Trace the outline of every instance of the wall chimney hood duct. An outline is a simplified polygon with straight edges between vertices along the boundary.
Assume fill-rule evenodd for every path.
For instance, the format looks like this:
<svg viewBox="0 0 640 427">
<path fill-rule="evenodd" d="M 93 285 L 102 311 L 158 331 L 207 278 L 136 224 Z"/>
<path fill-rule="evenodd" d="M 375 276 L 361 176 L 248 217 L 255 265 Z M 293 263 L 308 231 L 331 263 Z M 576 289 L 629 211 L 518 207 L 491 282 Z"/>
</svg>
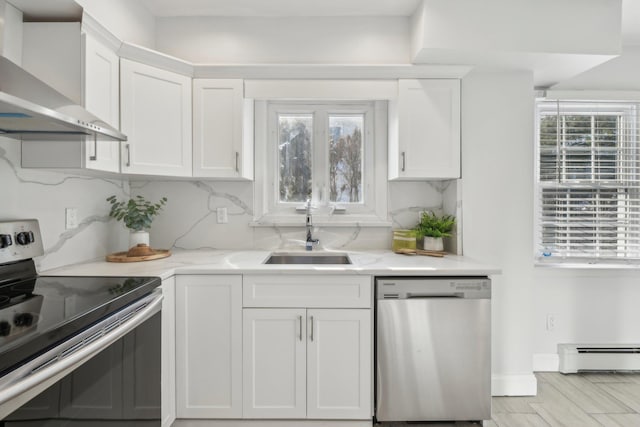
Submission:
<svg viewBox="0 0 640 427">
<path fill-rule="evenodd" d="M 0 57 L 0 136 L 24 140 L 115 140 L 126 141 L 127 137 L 118 130 L 105 123 L 89 112 L 35 77 L 5 57 Z"/>
<path fill-rule="evenodd" d="M 19 66 L 22 53 L 22 32 L 23 12 L 5 0 L 0 0 L 0 136 L 24 140 L 38 140 L 89 141 L 112 140 L 126 141 L 127 137 L 80 106 Z M 64 6 L 71 11 L 78 7 L 72 0 L 55 0 L 34 9 L 32 0 L 12 0 L 12 2 L 26 7 L 33 12 L 37 10 Z"/>
</svg>

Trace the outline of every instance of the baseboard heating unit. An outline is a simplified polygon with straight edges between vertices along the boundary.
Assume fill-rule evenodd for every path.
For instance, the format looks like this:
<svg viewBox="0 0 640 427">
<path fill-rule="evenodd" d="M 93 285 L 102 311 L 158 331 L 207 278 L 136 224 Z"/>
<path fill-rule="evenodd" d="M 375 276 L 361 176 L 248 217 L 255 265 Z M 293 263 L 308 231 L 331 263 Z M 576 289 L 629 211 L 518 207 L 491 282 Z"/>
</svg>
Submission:
<svg viewBox="0 0 640 427">
<path fill-rule="evenodd" d="M 582 371 L 640 371 L 640 344 L 558 344 L 559 364 L 559 371 L 562 373 L 576 373 Z"/>
</svg>

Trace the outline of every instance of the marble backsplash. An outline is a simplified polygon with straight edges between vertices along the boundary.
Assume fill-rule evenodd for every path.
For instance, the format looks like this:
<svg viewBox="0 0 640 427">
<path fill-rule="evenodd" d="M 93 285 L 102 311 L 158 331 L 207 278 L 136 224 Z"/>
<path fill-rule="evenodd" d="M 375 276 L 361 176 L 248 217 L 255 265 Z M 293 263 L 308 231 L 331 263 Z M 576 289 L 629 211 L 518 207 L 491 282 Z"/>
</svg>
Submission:
<svg viewBox="0 0 640 427">
<path fill-rule="evenodd" d="M 129 194 L 128 180 L 119 177 L 111 178 L 75 175 L 67 172 L 35 169 L 24 169 L 20 167 L 20 141 L 0 137 L 0 221 L 17 219 L 34 218 L 39 219 L 45 255 L 36 259 L 39 271 L 101 257 L 127 246 L 128 232 L 108 217 L 109 207 L 105 199 L 112 194 L 122 197 Z M 78 210 L 78 228 L 65 230 L 65 209 L 70 207 Z"/>
<path fill-rule="evenodd" d="M 156 248 L 179 249 L 237 249 L 294 250 L 303 248 L 305 235 L 302 215 L 300 219 L 300 227 L 250 226 L 254 218 L 253 205 L 253 182 L 201 181 L 153 180 L 149 181 L 130 181 L 131 192 L 154 201 L 166 196 L 169 200 L 164 210 L 156 219 L 151 230 L 151 245 Z M 457 214 L 457 180 L 426 182 L 392 182 L 388 184 L 389 219 L 393 227 L 322 227 L 315 227 L 314 236 L 320 239 L 321 248 L 333 250 L 388 249 L 391 245 L 391 228 L 411 228 L 417 223 L 419 212 L 425 210 Z M 216 211 L 220 206 L 228 209 L 228 224 L 217 224 Z"/>
</svg>

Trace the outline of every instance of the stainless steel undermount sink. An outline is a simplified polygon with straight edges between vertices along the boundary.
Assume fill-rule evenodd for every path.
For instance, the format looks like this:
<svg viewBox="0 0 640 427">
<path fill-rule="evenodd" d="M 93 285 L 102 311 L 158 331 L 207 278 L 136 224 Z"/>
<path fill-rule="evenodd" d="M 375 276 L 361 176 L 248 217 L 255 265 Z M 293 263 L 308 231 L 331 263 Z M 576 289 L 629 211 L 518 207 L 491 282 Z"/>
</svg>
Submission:
<svg viewBox="0 0 640 427">
<path fill-rule="evenodd" d="M 265 264 L 330 264 L 347 265 L 352 264 L 350 259 L 347 254 L 337 253 L 333 253 L 329 254 L 325 253 L 274 253 L 263 263 Z"/>
</svg>

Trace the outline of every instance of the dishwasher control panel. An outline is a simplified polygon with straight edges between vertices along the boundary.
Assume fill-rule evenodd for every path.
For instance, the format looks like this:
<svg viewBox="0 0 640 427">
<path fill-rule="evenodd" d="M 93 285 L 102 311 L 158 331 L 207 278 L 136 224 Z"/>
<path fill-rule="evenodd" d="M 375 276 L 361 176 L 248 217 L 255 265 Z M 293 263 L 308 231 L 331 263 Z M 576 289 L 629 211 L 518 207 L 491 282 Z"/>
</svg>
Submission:
<svg viewBox="0 0 640 427">
<path fill-rule="evenodd" d="M 458 298 L 483 299 L 491 297 L 491 282 L 489 278 L 484 277 L 376 277 L 376 293 L 377 299 L 400 299 L 423 298 Z"/>
</svg>

